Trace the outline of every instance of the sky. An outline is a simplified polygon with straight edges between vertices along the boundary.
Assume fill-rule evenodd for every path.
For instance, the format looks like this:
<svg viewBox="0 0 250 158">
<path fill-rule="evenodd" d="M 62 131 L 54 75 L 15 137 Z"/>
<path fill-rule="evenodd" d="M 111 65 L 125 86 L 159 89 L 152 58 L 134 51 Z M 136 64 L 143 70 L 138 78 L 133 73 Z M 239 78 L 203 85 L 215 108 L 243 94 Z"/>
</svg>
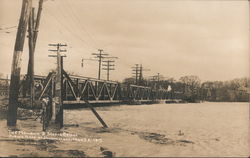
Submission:
<svg viewBox="0 0 250 158">
<path fill-rule="evenodd" d="M 35 55 L 35 74 L 40 75 L 47 75 L 50 70 L 56 67 L 56 59 L 49 57 L 49 43 L 67 43 L 67 48 L 66 57 L 64 60 L 64 70 L 88 77 L 97 77 L 98 71 L 98 61 L 85 60 L 83 69 L 81 66 L 81 58 L 93 58 L 92 53 L 97 53 L 98 49 L 102 49 L 111 56 L 115 56 L 119 58 L 115 62 L 115 70 L 111 72 L 110 79 L 120 81 L 127 77 L 132 77 L 132 67 L 136 64 L 142 64 L 144 68 L 151 70 L 143 72 L 145 77 L 155 75 L 158 73 L 166 77 L 172 77 L 178 80 L 181 76 L 192 75 L 197 75 L 202 81 L 229 80 L 236 78 L 245 77 L 249 77 L 249 6 L 248 1 L 228 0 L 126 0 L 46 0 L 43 7 Z M 20 16 L 21 6 L 21 0 L 0 0 L 0 72 L 5 74 L 10 74 L 11 65 L 18 22 Z M 22 58 L 22 72 L 24 75 L 27 71 L 28 51 L 28 41 L 26 38 L 24 52 Z M 37 10 L 38 0 L 33 0 L 33 5 Z M 102 71 L 101 79 L 106 79 L 106 72 Z"/>
</svg>

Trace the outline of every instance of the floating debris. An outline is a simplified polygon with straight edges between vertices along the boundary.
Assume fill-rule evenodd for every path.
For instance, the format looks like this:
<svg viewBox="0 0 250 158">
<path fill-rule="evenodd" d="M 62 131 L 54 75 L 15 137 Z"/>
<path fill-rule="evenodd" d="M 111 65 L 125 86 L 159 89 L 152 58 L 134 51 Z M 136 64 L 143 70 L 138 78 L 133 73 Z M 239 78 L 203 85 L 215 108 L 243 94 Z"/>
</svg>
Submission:
<svg viewBox="0 0 250 158">
<path fill-rule="evenodd" d="M 100 150 L 104 156 L 105 157 L 111 158 L 114 157 L 115 154 L 111 151 L 104 147 L 100 147 Z"/>
<path fill-rule="evenodd" d="M 180 129 L 178 135 L 179 136 L 180 136 L 184 135 L 184 131 L 183 133 Z"/>
</svg>

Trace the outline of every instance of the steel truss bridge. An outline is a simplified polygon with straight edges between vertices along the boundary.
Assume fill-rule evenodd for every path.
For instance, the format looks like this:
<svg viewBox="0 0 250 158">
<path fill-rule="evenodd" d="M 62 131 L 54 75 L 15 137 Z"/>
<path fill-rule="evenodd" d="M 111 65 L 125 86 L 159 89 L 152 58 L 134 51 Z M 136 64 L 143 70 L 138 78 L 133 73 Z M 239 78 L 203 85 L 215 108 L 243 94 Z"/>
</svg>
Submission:
<svg viewBox="0 0 250 158">
<path fill-rule="evenodd" d="M 150 87 L 136 85 L 130 84 L 123 84 L 115 81 L 99 80 L 98 79 L 72 75 L 67 74 L 63 69 L 62 72 L 62 86 L 61 95 L 64 105 L 71 105 L 84 104 L 87 99 L 89 103 L 143 103 L 157 101 L 163 101 L 170 98 L 170 92 L 164 89 L 154 89 Z M 39 102 L 41 99 L 46 97 L 53 98 L 55 93 L 56 72 L 50 72 L 47 77 L 41 76 L 34 76 L 35 82 L 35 91 L 34 102 Z M 27 105 L 27 100 L 30 100 L 30 92 L 27 90 L 25 90 L 25 81 L 24 79 L 22 83 L 21 81 L 19 100 L 22 102 L 23 100 Z"/>
</svg>

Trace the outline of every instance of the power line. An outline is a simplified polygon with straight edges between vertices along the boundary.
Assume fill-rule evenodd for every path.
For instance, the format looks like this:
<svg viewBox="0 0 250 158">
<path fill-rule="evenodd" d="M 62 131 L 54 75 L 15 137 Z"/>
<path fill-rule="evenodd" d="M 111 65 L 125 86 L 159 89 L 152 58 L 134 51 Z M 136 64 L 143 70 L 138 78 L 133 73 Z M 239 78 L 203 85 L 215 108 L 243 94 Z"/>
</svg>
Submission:
<svg viewBox="0 0 250 158">
<path fill-rule="evenodd" d="M 72 10 L 73 9 L 69 10 L 70 5 L 65 6 L 66 5 L 63 5 L 64 7 L 62 11 L 61 9 L 63 8 L 58 7 L 60 12 L 64 17 L 65 19 L 65 17 L 69 17 L 71 18 L 67 18 L 72 21 L 72 23 L 68 22 L 69 23 L 66 23 L 71 25 L 71 27 L 75 27 L 76 29 L 77 30 L 81 31 L 83 34 L 82 30 L 83 30 L 87 30 L 79 25 L 80 24 L 79 22 L 80 20 L 76 18 L 77 14 L 74 14 Z M 93 48 L 97 49 L 98 48 L 95 44 L 90 42 L 90 40 L 87 40 L 88 42 L 85 41 L 85 43 L 87 43 L 93 46 Z M 83 33 L 86 34 L 91 40 L 91 36 L 89 34 Z M 77 29 L 77 25 L 76 25 L 77 23 L 79 27 L 80 26 L 81 28 L 78 27 L 78 29 Z M 79 33 L 77 34 L 80 38 L 81 37 Z M 67 14 L 65 13 L 67 12 Z M 86 32 L 88 31 L 84 31 Z M 66 12 L 65 11 L 66 9 Z"/>
<path fill-rule="evenodd" d="M 75 11 L 75 9 L 72 9 L 71 5 L 66 1 L 64 2 L 66 2 L 68 7 L 73 15 L 73 16 L 76 20 L 76 21 L 82 29 L 81 32 L 83 30 L 85 33 L 86 31 L 87 37 L 88 35 L 91 40 L 92 38 L 93 43 L 97 44 L 98 47 L 98 44 L 94 35 L 95 34 L 92 34 L 88 31 L 87 30 L 82 23 L 79 22 L 81 21 L 78 15 Z"/>
<path fill-rule="evenodd" d="M 49 16 L 47 17 L 51 19 L 51 20 L 56 22 L 55 25 L 58 25 L 56 27 L 60 34 L 58 35 L 61 36 L 63 38 L 67 38 L 63 32 L 62 29 L 62 25 L 60 24 L 59 23 L 57 20 L 54 19 L 56 19 L 54 15 L 49 13 L 51 11 L 47 10 L 43 12 L 45 13 L 43 14 L 47 14 Z M 45 17 L 44 21 L 47 20 Z"/>
<path fill-rule="evenodd" d="M 7 27 L 3 27 L 5 28 L 1 27 L 0 26 L 0 31 L 3 31 L 11 29 L 17 28 L 17 26 L 11 26 Z"/>
<path fill-rule="evenodd" d="M 54 18 L 54 20 L 62 26 L 64 27 L 64 31 L 65 29 L 70 35 L 75 37 L 79 39 L 84 45 L 92 49 L 96 49 L 94 47 L 90 46 L 86 40 L 85 40 L 78 34 L 73 31 L 72 30 L 73 27 L 71 25 L 71 27 L 62 22 L 60 19 L 66 19 L 64 18 L 68 16 L 64 14 L 65 13 L 61 11 L 59 15 L 59 16 L 60 17 L 55 17 L 58 16 L 57 14 L 53 13 L 51 13 L 52 12 L 48 9 L 47 8 L 48 13 L 50 13 L 50 16 Z M 57 8 L 59 8 L 58 11 L 60 11 L 60 7 Z M 67 22 L 67 24 L 70 24 L 70 22 Z M 69 18 L 67 19 L 71 19 L 73 18 Z M 62 16 L 64 17 L 61 17 Z"/>
</svg>

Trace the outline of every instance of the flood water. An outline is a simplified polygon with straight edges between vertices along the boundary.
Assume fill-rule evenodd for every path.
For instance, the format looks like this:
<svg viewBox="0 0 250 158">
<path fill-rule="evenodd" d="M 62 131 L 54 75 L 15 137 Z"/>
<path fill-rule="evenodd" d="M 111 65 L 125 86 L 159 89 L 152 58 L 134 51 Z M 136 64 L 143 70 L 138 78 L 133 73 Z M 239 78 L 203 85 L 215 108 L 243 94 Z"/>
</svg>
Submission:
<svg viewBox="0 0 250 158">
<path fill-rule="evenodd" d="M 124 135 L 123 139 L 116 139 L 111 136 L 106 138 L 104 142 L 112 151 L 116 152 L 118 156 L 237 156 L 249 156 L 249 103 L 215 103 L 205 102 L 207 103 L 171 104 L 139 105 L 135 106 L 128 105 L 100 108 L 102 107 L 96 108 L 99 113 L 111 129 L 119 129 L 121 133 L 114 132 L 113 135 Z M 90 127 L 101 126 L 98 121 L 90 111 L 86 109 L 69 110 L 65 111 L 65 124 L 78 124 L 82 127 Z M 179 143 L 157 143 L 157 140 L 153 141 L 153 140 L 144 139 L 143 134 L 146 135 L 147 133 L 152 137 L 152 133 L 163 135 L 167 138 L 175 141 L 180 140 L 186 140 L 192 143 L 177 144 Z M 135 132 L 136 138 L 132 139 L 126 138 L 131 136 L 131 132 Z M 130 132 L 122 132 L 124 131 L 130 131 Z"/>
<path fill-rule="evenodd" d="M 135 105 L 127 105 L 103 107 L 99 107 L 95 108 L 100 115 L 110 128 L 104 129 L 89 109 L 78 109 L 64 110 L 64 127 L 61 131 L 78 135 L 79 138 L 93 138 L 101 140 L 101 142 L 47 141 L 39 141 L 35 142 L 29 141 L 3 141 L 7 138 L 6 133 L 7 129 L 6 124 L 6 120 L 0 120 L 0 124 L 2 131 L 0 134 L 0 156 L 29 156 L 33 157 L 38 156 L 105 156 L 105 152 L 114 156 L 145 156 L 184 157 L 224 157 L 228 156 L 233 157 L 249 157 L 249 103 L 214 103 L 206 102 L 204 103 L 171 104 Z M 41 131 L 41 124 L 33 119 L 26 120 L 18 120 L 18 128 L 22 131 L 32 131 L 37 132 Z"/>
</svg>

